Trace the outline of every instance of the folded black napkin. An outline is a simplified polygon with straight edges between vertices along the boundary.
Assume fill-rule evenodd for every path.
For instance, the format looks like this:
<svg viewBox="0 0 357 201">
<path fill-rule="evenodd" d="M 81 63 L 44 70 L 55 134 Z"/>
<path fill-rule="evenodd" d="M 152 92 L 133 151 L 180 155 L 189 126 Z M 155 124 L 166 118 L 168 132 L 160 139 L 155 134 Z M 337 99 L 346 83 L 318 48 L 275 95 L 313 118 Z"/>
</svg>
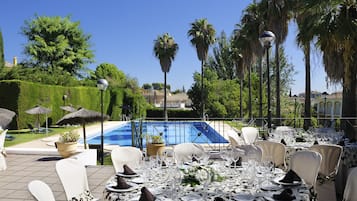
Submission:
<svg viewBox="0 0 357 201">
<path fill-rule="evenodd" d="M 345 141 L 344 140 L 340 140 L 337 144 L 341 146 L 345 146 Z"/>
<path fill-rule="evenodd" d="M 276 200 L 281 201 L 291 201 L 295 199 L 295 195 L 294 197 L 292 190 L 289 188 L 288 188 L 284 190 L 279 194 L 273 194 L 273 198 Z"/>
<path fill-rule="evenodd" d="M 199 162 L 196 155 L 193 155 L 192 158 L 192 162 Z"/>
<path fill-rule="evenodd" d="M 284 139 L 281 139 L 281 143 L 285 145 L 287 145 Z"/>
<path fill-rule="evenodd" d="M 296 181 L 300 182 L 301 180 L 301 179 L 297 174 L 295 171 L 291 170 L 289 170 L 286 174 L 283 179 L 279 180 L 280 182 L 289 183 L 294 183 L 292 182 Z"/>
<path fill-rule="evenodd" d="M 317 140 L 315 140 L 314 143 L 314 145 L 318 145 L 319 144 Z"/>
<path fill-rule="evenodd" d="M 242 157 L 239 157 L 238 161 L 234 162 L 234 161 L 229 165 L 232 167 L 237 167 L 242 166 Z"/>
<path fill-rule="evenodd" d="M 136 174 L 130 167 L 125 164 L 123 166 L 124 171 L 123 174 L 128 175 L 135 175 Z"/>
<path fill-rule="evenodd" d="M 131 185 L 127 184 L 127 183 L 122 177 L 118 176 L 117 177 L 117 186 L 116 186 L 113 188 L 120 189 L 127 189 L 131 187 Z"/>
<path fill-rule="evenodd" d="M 139 200 L 140 201 L 154 201 L 156 199 L 154 195 L 145 187 L 142 187 L 141 190 L 141 194 Z"/>
<path fill-rule="evenodd" d="M 296 137 L 295 141 L 298 142 L 306 142 L 306 140 L 302 137 Z"/>
<path fill-rule="evenodd" d="M 215 196 L 214 201 L 224 201 L 224 199 L 220 197 L 216 197 Z"/>
</svg>

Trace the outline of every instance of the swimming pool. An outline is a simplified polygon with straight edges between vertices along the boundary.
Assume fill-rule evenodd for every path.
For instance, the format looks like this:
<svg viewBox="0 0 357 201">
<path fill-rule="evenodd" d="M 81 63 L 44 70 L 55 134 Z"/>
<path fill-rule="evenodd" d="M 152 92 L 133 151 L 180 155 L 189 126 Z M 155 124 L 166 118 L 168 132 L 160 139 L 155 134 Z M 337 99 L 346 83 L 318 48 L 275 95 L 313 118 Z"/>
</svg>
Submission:
<svg viewBox="0 0 357 201">
<path fill-rule="evenodd" d="M 212 144 L 213 143 L 227 143 L 229 142 L 225 139 L 211 127 L 211 126 L 204 122 L 187 122 L 189 121 L 171 122 L 150 121 L 142 123 L 142 133 L 145 134 L 158 135 L 162 132 L 165 144 L 170 145 L 180 144 L 185 142 L 204 143 Z M 110 130 L 104 132 L 104 144 L 118 145 L 123 146 L 132 146 L 132 127 L 130 122 Z M 87 139 L 87 144 L 100 144 L 100 132 L 98 134 L 92 137 Z M 144 138 L 143 144 L 146 144 Z"/>
</svg>

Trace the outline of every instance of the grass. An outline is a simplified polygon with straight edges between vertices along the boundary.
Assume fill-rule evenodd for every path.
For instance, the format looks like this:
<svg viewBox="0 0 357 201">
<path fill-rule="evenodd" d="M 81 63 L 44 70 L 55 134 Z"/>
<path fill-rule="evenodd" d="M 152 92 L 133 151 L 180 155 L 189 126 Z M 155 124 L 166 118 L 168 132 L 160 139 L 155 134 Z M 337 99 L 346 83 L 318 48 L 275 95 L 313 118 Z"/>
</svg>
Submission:
<svg viewBox="0 0 357 201">
<path fill-rule="evenodd" d="M 5 147 L 7 147 L 23 143 L 28 142 L 39 139 L 55 135 L 62 133 L 66 131 L 75 130 L 73 129 L 78 129 L 78 127 L 52 127 L 54 128 L 50 128 L 49 132 L 47 134 L 45 133 L 34 133 L 29 130 L 30 129 L 13 130 L 9 130 L 7 133 L 8 136 L 12 136 L 13 138 L 13 140 L 6 140 L 5 143 Z"/>
</svg>

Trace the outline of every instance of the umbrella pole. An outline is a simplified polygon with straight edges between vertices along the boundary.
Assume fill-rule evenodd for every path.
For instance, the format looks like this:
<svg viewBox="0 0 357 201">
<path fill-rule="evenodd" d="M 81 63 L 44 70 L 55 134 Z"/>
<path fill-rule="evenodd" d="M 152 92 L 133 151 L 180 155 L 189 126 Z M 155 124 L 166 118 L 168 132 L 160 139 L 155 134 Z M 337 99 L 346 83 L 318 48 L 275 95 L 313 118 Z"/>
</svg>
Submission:
<svg viewBox="0 0 357 201">
<path fill-rule="evenodd" d="M 87 149 L 86 140 L 86 134 L 85 123 L 83 123 L 83 139 L 84 145 L 84 149 Z"/>
<path fill-rule="evenodd" d="M 47 112 L 46 115 L 46 134 L 48 134 L 48 121 Z"/>
</svg>

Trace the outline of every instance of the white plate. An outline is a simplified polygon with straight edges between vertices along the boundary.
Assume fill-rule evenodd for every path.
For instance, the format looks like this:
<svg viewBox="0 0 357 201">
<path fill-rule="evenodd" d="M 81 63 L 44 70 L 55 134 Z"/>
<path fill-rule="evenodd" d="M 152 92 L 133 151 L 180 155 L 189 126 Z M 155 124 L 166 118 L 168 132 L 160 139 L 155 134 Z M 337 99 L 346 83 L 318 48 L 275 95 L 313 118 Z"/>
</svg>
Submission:
<svg viewBox="0 0 357 201">
<path fill-rule="evenodd" d="M 239 195 L 235 195 L 234 198 L 235 200 L 242 201 L 253 201 L 255 198 L 256 197 L 251 194 L 237 194 Z"/>
<path fill-rule="evenodd" d="M 111 184 L 107 185 L 106 184 L 106 189 L 113 192 L 128 192 L 132 191 L 136 189 L 138 189 L 139 185 L 138 185 L 134 183 L 129 183 L 128 181 L 128 184 L 132 187 L 125 189 L 117 189 L 112 187 L 115 186 Z"/>
<path fill-rule="evenodd" d="M 280 180 L 284 178 L 284 176 L 280 177 L 278 177 L 274 179 L 273 178 L 273 182 L 284 186 L 297 186 L 302 184 L 302 181 L 294 181 L 293 183 L 289 183 L 281 182 Z"/>
<path fill-rule="evenodd" d="M 181 196 L 181 200 L 186 201 L 202 201 L 202 197 L 200 195 L 194 194 L 190 194 L 186 195 L 182 197 Z"/>
<path fill-rule="evenodd" d="M 282 189 L 282 187 L 277 185 L 265 185 L 261 186 L 261 189 L 267 191 L 276 191 Z"/>
<path fill-rule="evenodd" d="M 143 184 L 144 183 L 144 179 L 141 177 L 137 177 L 130 180 L 130 181 L 137 184 Z"/>
<path fill-rule="evenodd" d="M 139 175 L 137 173 L 133 175 L 127 175 L 119 172 L 115 174 L 118 176 L 129 178 L 138 177 Z"/>
</svg>

